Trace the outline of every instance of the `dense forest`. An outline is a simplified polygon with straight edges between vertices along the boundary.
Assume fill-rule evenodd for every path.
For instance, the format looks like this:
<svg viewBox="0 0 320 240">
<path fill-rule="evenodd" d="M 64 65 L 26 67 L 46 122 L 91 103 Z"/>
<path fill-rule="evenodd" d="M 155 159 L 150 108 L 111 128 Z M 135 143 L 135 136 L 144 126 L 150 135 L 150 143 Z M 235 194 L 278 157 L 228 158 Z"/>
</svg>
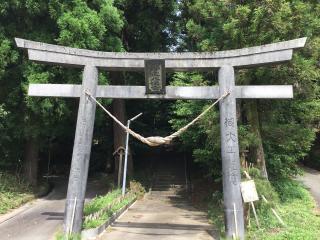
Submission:
<svg viewBox="0 0 320 240">
<path fill-rule="evenodd" d="M 41 65 L 29 61 L 25 53 L 15 47 L 14 37 L 61 45 L 95 50 L 121 52 L 215 51 L 234 49 L 265 44 L 302 37 L 308 37 L 306 48 L 296 52 L 291 62 L 279 65 L 236 71 L 236 85 L 252 84 L 256 85 L 289 84 L 294 85 L 294 100 L 242 100 L 237 102 L 237 109 L 241 156 L 258 167 L 265 178 L 284 178 L 298 174 L 297 162 L 304 161 L 319 167 L 320 161 L 316 141 L 320 117 L 319 85 L 320 77 L 320 3 L 316 0 L 305 1 L 297 0 L 288 1 L 280 0 L 243 1 L 227 0 L 216 1 L 200 0 L 146 0 L 140 1 L 126 0 L 75 0 L 71 1 L 57 0 L 48 1 L 36 0 L 9 0 L 0 2 L 0 83 L 0 165 L 2 170 L 12 171 L 25 176 L 30 184 L 37 185 L 37 178 L 48 171 L 57 172 L 70 164 L 75 128 L 78 100 L 55 98 L 35 98 L 27 96 L 28 83 L 81 83 L 81 71 L 54 66 Z M 209 105 L 211 101 L 146 101 L 110 100 L 100 100 L 125 124 L 127 117 L 141 112 L 145 113 L 133 127 L 144 135 L 166 135 L 181 127 L 195 117 Z M 219 111 L 217 107 L 181 137 L 174 145 L 175 152 L 184 152 L 205 171 L 206 176 L 219 178 L 221 174 L 219 123 Z M 90 171 L 107 171 L 108 167 L 115 166 L 112 152 L 124 143 L 124 132 L 99 110 L 97 110 Z M 208 72 L 167 73 L 167 85 L 193 86 L 217 85 L 217 71 L 213 70 Z M 106 72 L 100 71 L 99 84 L 128 85 L 144 85 L 144 73 L 122 72 Z M 134 154 L 130 162 L 130 174 L 139 155 L 151 149 L 133 140 L 131 150 Z"/>
</svg>

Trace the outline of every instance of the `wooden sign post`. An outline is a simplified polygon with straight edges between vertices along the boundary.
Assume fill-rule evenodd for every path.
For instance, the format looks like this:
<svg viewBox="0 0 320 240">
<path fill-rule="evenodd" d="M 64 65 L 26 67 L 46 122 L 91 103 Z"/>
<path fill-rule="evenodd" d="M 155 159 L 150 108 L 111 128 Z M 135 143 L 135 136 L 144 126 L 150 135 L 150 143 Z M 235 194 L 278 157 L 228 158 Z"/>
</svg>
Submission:
<svg viewBox="0 0 320 240">
<path fill-rule="evenodd" d="M 254 47 L 227 51 L 199 53 L 192 52 L 176 53 L 120 53 L 91 51 L 30 41 L 22 39 L 16 39 L 17 46 L 28 50 L 29 59 L 38 62 L 64 65 L 84 68 L 82 85 L 54 84 L 30 84 L 29 89 L 29 96 L 80 97 L 78 116 L 65 211 L 64 230 L 67 234 L 69 229 L 78 234 L 81 230 L 84 198 L 85 194 L 92 139 L 95 111 L 95 104 L 84 94 L 87 89 L 93 97 L 132 99 L 217 99 L 227 91 L 231 93 L 220 103 L 221 149 L 223 173 L 223 187 L 226 236 L 231 239 L 236 231 L 240 239 L 244 239 L 244 231 L 243 208 L 240 189 L 240 172 L 239 149 L 236 113 L 236 98 L 293 98 L 292 86 L 235 86 L 235 68 L 243 68 L 262 65 L 279 63 L 290 60 L 294 49 L 304 47 L 307 38 L 302 38 L 293 40 Z M 219 68 L 219 86 L 197 87 L 164 87 L 165 71 L 209 71 L 214 68 Z M 146 77 L 146 86 L 97 86 L 98 67 L 112 71 L 123 71 L 128 70 L 145 71 Z M 74 211 L 74 222 L 72 217 Z M 75 207 L 75 198 L 77 202 Z"/>
<path fill-rule="evenodd" d="M 260 227 L 260 225 L 257 214 L 256 213 L 255 207 L 253 202 L 259 200 L 258 194 L 256 188 L 254 181 L 255 180 L 248 180 L 250 181 L 241 182 L 241 190 L 242 196 L 244 203 L 249 203 L 249 211 L 251 206 L 255 217 L 257 226 Z M 249 217 L 250 219 L 250 216 Z"/>
</svg>

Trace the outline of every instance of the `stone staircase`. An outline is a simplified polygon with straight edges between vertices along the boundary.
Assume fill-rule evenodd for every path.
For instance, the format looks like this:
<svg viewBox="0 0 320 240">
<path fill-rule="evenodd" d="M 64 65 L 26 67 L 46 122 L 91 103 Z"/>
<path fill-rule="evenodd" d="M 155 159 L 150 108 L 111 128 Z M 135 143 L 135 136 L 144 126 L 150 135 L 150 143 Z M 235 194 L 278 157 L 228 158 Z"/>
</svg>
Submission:
<svg viewBox="0 0 320 240">
<path fill-rule="evenodd" d="M 149 197 L 155 197 L 164 200 L 170 200 L 170 201 L 174 200 L 178 201 L 179 199 L 183 201 L 187 200 L 186 189 L 186 185 L 185 170 L 184 161 L 177 159 L 171 160 L 165 159 L 167 160 L 159 160 L 155 167 L 155 173 L 151 192 Z"/>
</svg>

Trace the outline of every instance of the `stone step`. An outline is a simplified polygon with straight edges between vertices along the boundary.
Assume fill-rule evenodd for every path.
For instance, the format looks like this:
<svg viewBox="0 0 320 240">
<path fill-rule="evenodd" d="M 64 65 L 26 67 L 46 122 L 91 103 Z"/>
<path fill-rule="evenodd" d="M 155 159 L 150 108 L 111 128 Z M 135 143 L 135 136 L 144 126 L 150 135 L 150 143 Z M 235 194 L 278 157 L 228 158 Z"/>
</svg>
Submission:
<svg viewBox="0 0 320 240">
<path fill-rule="evenodd" d="M 153 185 L 153 186 L 162 187 L 167 187 L 180 188 L 185 187 L 185 184 L 168 184 L 156 183 L 154 184 Z"/>
<path fill-rule="evenodd" d="M 186 186 L 187 185 L 179 184 L 154 184 L 153 183 L 152 188 L 176 188 L 180 189 L 181 188 L 185 188 Z"/>
<path fill-rule="evenodd" d="M 156 177 L 153 179 L 160 181 L 185 181 L 185 178 L 171 177 L 173 178 L 167 177 Z"/>
<path fill-rule="evenodd" d="M 154 181 L 152 182 L 156 183 L 160 183 L 175 184 L 179 183 L 181 184 L 185 184 L 185 180 L 183 179 L 154 179 Z"/>
<path fill-rule="evenodd" d="M 177 181 L 172 181 L 168 182 L 162 181 L 155 181 L 154 180 L 153 185 L 166 186 L 181 186 L 185 185 L 185 182 Z"/>
<path fill-rule="evenodd" d="M 163 190 L 168 189 L 184 189 L 185 187 L 185 185 L 154 185 L 153 184 L 152 189 L 159 189 Z"/>
<path fill-rule="evenodd" d="M 168 182 L 162 181 L 155 181 L 154 180 L 153 185 L 157 185 L 170 186 L 184 186 L 186 183 L 182 181 L 172 181 Z"/>
<path fill-rule="evenodd" d="M 172 192 L 174 194 L 179 194 L 184 191 L 185 191 L 185 189 L 181 189 L 169 188 L 152 188 L 152 191 L 163 192 L 161 193 L 166 192 Z"/>
<path fill-rule="evenodd" d="M 157 176 L 186 176 L 184 174 L 176 172 L 158 172 L 154 174 Z"/>
<path fill-rule="evenodd" d="M 184 197 L 188 194 L 180 194 L 182 193 L 177 194 L 176 192 L 162 191 L 153 191 L 149 194 L 151 195 L 164 196 L 168 196 L 178 198 Z"/>
<path fill-rule="evenodd" d="M 150 188 L 153 190 L 158 189 L 162 191 L 172 190 L 173 191 L 179 191 L 184 190 L 187 188 L 184 186 L 166 186 L 160 185 L 162 186 L 156 185 L 154 185 Z"/>
</svg>

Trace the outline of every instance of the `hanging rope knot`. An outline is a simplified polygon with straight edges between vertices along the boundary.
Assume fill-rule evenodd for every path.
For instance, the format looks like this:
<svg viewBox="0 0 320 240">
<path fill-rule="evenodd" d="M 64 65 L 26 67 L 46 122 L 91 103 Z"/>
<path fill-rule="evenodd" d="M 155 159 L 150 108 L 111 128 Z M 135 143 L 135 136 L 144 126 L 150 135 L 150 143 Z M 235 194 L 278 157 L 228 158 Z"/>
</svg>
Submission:
<svg viewBox="0 0 320 240">
<path fill-rule="evenodd" d="M 222 99 L 223 99 L 230 95 L 231 93 L 231 91 L 229 90 L 227 91 L 222 95 Z"/>
<path fill-rule="evenodd" d="M 122 146 L 119 147 L 114 151 L 113 156 L 117 154 L 119 154 L 119 155 L 124 153 L 125 152 L 125 148 Z"/>
<path fill-rule="evenodd" d="M 190 122 L 189 123 L 172 134 L 168 136 L 164 137 L 158 136 L 144 137 L 127 127 L 119 120 L 113 115 L 98 101 L 92 96 L 88 90 L 84 90 L 85 94 L 89 96 L 91 99 L 95 101 L 97 105 L 103 109 L 117 124 L 127 132 L 140 141 L 152 147 L 163 145 L 167 145 L 171 143 L 173 139 L 179 136 L 202 117 L 210 110 L 220 101 L 227 97 L 232 92 L 228 91 L 227 91 L 221 96 L 212 104 L 200 114 Z"/>
</svg>

